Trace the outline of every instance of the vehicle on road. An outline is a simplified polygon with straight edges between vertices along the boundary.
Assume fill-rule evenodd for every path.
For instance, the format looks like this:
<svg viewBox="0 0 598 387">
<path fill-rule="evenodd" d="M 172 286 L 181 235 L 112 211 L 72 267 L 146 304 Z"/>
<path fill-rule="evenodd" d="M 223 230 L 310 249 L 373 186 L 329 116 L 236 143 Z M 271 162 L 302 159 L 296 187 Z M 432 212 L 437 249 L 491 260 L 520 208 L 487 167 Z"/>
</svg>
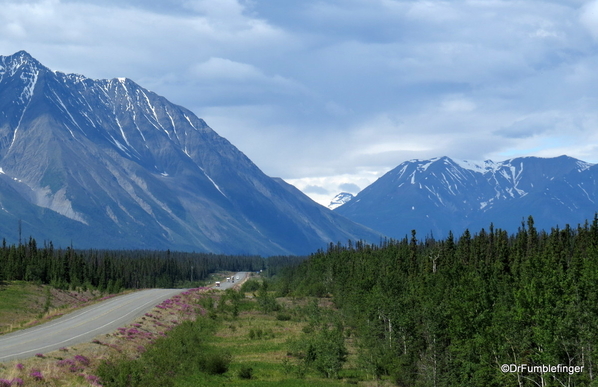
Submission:
<svg viewBox="0 0 598 387">
<path fill-rule="evenodd" d="M 220 287 L 220 283 L 221 284 L 218 280 L 215 284 L 216 287 Z"/>
</svg>

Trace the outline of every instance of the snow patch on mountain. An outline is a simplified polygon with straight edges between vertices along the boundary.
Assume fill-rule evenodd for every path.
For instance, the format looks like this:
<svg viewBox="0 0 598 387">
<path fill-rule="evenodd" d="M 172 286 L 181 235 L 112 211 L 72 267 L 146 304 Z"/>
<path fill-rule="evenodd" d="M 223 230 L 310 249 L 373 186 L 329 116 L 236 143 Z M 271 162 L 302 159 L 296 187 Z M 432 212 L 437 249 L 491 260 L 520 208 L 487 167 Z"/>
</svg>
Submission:
<svg viewBox="0 0 598 387">
<path fill-rule="evenodd" d="M 494 170 L 497 164 L 490 160 L 483 161 L 461 160 L 456 159 L 452 161 L 461 167 L 461 168 L 472 171 L 477 173 L 481 173 L 483 174 L 490 170 Z"/>
<path fill-rule="evenodd" d="M 578 171 L 580 172 L 584 171 L 596 164 L 589 163 L 584 161 L 579 160 L 577 161 Z"/>
<path fill-rule="evenodd" d="M 344 192 L 342 192 L 338 194 L 333 198 L 328 206 L 329 209 L 333 210 L 352 200 L 355 196 L 350 193 Z"/>
</svg>

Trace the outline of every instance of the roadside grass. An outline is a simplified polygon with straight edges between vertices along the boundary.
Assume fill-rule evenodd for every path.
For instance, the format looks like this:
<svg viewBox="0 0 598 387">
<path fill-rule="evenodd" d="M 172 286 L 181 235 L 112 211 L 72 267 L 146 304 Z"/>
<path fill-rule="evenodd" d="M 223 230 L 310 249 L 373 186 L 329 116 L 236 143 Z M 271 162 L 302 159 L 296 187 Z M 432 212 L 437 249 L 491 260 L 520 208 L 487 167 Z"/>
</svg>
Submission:
<svg viewBox="0 0 598 387">
<path fill-rule="evenodd" d="M 16 328 L 21 326 L 33 319 L 44 309 L 44 304 L 39 302 L 39 290 L 37 286 L 27 282 L 16 281 L 12 282 L 4 283 L 0 286 L 0 334 L 12 331 Z"/>
<path fill-rule="evenodd" d="M 8 281 L 0 284 L 0 335 L 13 332 L 20 329 L 29 328 L 39 324 L 44 323 L 78 309 L 117 295 L 130 293 L 130 290 L 114 294 L 107 295 L 96 290 L 88 290 L 84 292 L 80 290 L 60 290 L 48 285 L 41 285 L 24 281 Z"/>
<path fill-rule="evenodd" d="M 4 313 L 11 310 L 17 310 L 21 311 L 27 309 L 23 302 L 23 300 L 34 294 L 33 288 L 36 286 L 27 282 L 16 281 L 12 282 L 4 283 L 0 286 L 0 293 L 3 297 L 0 297 L 0 312 Z"/>
</svg>

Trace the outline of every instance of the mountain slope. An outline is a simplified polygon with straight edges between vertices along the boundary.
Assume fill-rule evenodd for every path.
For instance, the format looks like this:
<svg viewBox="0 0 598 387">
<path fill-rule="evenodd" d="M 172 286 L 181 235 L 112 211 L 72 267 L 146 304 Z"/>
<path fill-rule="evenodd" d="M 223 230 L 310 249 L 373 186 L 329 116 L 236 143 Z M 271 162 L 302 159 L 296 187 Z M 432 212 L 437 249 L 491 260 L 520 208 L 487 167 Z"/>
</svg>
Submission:
<svg viewBox="0 0 598 387">
<path fill-rule="evenodd" d="M 77 75 L 50 71 L 24 51 L 0 59 L 0 165 L 3 179 L 19 199 L 31 206 L 31 214 L 23 218 L 24 223 L 31 224 L 31 231 L 24 227 L 25 233 L 41 230 L 47 238 L 64 243 L 74 241 L 78 247 L 178 249 L 251 254 L 301 254 L 310 252 L 331 242 L 359 239 L 378 240 L 379 234 L 350 222 L 333 213 L 323 215 L 319 206 L 297 191 L 287 189 L 279 182 L 263 174 L 247 157 L 188 110 L 174 104 L 127 79 L 93 80 Z M 76 224 L 71 232 L 59 226 L 49 230 L 45 227 L 46 217 L 61 217 L 65 221 L 47 220 L 51 224 Z M 17 214 L 8 210 L 6 215 L 14 225 Z M 14 237 L 15 231 L 1 230 Z"/>
<path fill-rule="evenodd" d="M 420 234 L 444 237 L 451 231 L 459 234 L 467 228 L 476 231 L 490 224 L 514 232 L 529 215 L 533 216 L 537 227 L 546 228 L 568 224 L 575 225 L 593 217 L 598 208 L 598 166 L 565 156 L 554 158 L 529 157 L 512 159 L 501 162 L 488 161 L 477 163 L 454 160 L 444 157 L 427 160 L 415 160 L 404 162 L 359 193 L 354 199 L 339 207 L 335 211 L 355 221 L 382 232 L 391 237 L 402 238 L 415 228 Z"/>
</svg>

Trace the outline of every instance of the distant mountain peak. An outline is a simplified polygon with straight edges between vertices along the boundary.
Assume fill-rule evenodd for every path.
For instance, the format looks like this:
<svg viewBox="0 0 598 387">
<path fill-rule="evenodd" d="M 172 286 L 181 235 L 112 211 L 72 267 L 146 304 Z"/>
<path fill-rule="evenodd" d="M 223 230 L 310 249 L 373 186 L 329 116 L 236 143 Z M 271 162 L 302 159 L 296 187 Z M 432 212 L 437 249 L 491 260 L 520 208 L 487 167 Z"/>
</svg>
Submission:
<svg viewBox="0 0 598 387">
<path fill-rule="evenodd" d="M 40 63 L 26 51 L 25 50 L 21 50 L 9 56 L 0 56 L 0 58 L 6 58 L 7 63 L 8 62 L 25 63 L 32 62 L 38 64 Z"/>
<path fill-rule="evenodd" d="M 354 195 L 350 193 L 344 192 L 342 192 L 338 194 L 333 198 L 328 206 L 329 209 L 333 210 L 339 207 L 348 202 L 354 198 Z"/>
<path fill-rule="evenodd" d="M 550 158 L 532 157 L 519 157 L 497 162 L 490 160 L 483 161 L 455 160 L 445 156 L 424 160 L 412 160 L 403 162 L 360 192 L 355 199 L 334 210 L 355 221 L 394 237 L 400 238 L 409 233 L 412 228 L 424 233 L 432 232 L 437 237 L 446 236 L 449 230 L 458 233 L 465 229 L 486 227 L 491 223 L 515 232 L 521 221 L 531 215 L 537 220 L 537 224 L 546 227 L 582 222 L 593 217 L 598 201 L 598 169 L 596 165 L 567 156 Z"/>
<path fill-rule="evenodd" d="M 43 67 L 40 62 L 39 62 L 28 53 L 25 51 L 21 51 L 9 56 L 0 56 L 0 73 L 4 73 L 8 72 L 13 74 L 17 69 L 27 65 L 33 68 L 38 68 Z"/>
</svg>

